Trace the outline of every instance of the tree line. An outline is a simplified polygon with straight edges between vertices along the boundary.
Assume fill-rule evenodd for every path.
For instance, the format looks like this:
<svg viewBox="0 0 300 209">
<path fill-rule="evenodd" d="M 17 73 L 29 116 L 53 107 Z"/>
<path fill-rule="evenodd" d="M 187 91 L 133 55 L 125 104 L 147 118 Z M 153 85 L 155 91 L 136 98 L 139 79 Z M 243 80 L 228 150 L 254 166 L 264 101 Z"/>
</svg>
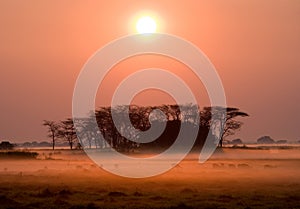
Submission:
<svg viewBox="0 0 300 209">
<path fill-rule="evenodd" d="M 69 143 L 70 149 L 74 149 L 74 145 L 80 146 L 80 144 L 77 137 L 76 132 L 74 125 L 73 119 L 71 118 L 66 118 L 68 119 L 57 122 L 48 120 L 44 120 L 42 124 L 48 128 L 48 134 L 47 136 L 52 139 L 52 147 L 53 151 L 55 149 L 55 145 L 58 140 L 61 140 Z"/>
<path fill-rule="evenodd" d="M 238 120 L 238 117 L 243 117 L 250 116 L 246 113 L 241 111 L 237 108 L 229 107 L 225 108 L 221 107 L 205 107 L 201 110 L 195 105 L 190 104 L 181 106 L 175 105 L 145 106 L 139 106 L 133 105 L 127 106 L 105 107 L 100 107 L 88 117 L 75 119 L 69 118 L 58 122 L 46 120 L 42 124 L 48 128 L 48 135 L 52 140 L 52 148 L 55 149 L 55 144 L 59 139 L 69 143 L 70 150 L 77 146 L 92 149 L 98 149 L 113 148 L 121 152 L 130 152 L 137 149 L 144 150 L 150 149 L 159 151 L 166 149 L 173 144 L 180 131 L 181 126 L 185 126 L 191 129 L 198 128 L 198 134 L 193 148 L 196 149 L 202 147 L 207 137 L 212 137 L 220 139 L 216 142 L 221 148 L 226 137 L 233 134 L 242 127 L 242 122 Z M 141 136 L 134 130 L 128 126 L 133 126 L 136 130 L 145 131 L 153 127 L 159 127 L 166 123 L 165 128 L 160 136 L 153 141 L 146 143 L 139 143 L 138 140 Z M 212 128 L 219 129 L 221 124 L 213 120 L 215 116 L 222 122 L 223 131 L 221 136 L 216 137 L 213 132 L 208 131 Z M 77 137 L 74 124 L 74 120 L 76 120 L 77 129 L 80 128 L 80 143 Z M 159 110 L 165 115 L 158 114 L 152 110 Z M 130 121 L 130 124 L 124 122 L 128 117 Z M 95 118 L 97 126 L 94 125 Z M 118 119 L 114 121 L 113 117 Z M 98 137 L 101 133 L 102 137 Z"/>
</svg>

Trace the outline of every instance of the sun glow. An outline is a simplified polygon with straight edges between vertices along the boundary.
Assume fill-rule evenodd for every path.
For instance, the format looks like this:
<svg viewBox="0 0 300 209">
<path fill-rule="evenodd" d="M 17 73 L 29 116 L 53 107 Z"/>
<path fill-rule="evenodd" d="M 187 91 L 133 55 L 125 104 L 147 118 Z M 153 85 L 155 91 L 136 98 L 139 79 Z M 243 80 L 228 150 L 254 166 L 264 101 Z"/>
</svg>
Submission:
<svg viewBox="0 0 300 209">
<path fill-rule="evenodd" d="M 156 23 L 154 19 L 148 16 L 144 16 L 144 17 L 139 18 L 136 24 L 136 28 L 137 32 L 141 34 L 150 33 L 155 33 L 156 31 L 156 27 L 157 27 Z"/>
</svg>

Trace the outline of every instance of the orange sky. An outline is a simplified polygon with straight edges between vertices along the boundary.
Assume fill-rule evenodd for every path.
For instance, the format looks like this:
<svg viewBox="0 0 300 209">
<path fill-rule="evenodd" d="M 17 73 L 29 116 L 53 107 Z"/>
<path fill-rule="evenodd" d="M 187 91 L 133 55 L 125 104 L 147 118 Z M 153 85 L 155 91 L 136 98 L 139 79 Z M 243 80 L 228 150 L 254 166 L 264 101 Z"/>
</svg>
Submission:
<svg viewBox="0 0 300 209">
<path fill-rule="evenodd" d="M 211 59 L 222 79 L 229 105 L 238 107 L 249 113 L 251 117 L 245 120 L 245 125 L 236 137 L 240 137 L 245 141 L 255 140 L 261 135 L 270 135 L 276 139 L 300 140 L 299 122 L 300 114 L 298 110 L 300 99 L 298 91 L 300 78 L 300 0 L 268 0 L 190 1 L 69 1 L 1 0 L 0 5 L 0 93 L 1 97 L 0 108 L 0 140 L 8 139 L 12 141 L 45 140 L 46 130 L 41 124 L 43 119 L 58 120 L 71 116 L 72 96 L 74 84 L 83 65 L 94 52 L 108 42 L 125 35 L 136 32 L 132 20 L 143 11 L 151 12 L 159 18 L 158 32 L 168 33 L 183 37 L 198 46 Z M 192 88 L 197 89 L 196 81 L 186 73 L 178 67 L 177 73 L 186 77 Z M 169 60 L 156 63 L 156 67 L 168 67 Z M 117 78 L 121 67 L 116 67 L 112 76 Z M 122 66 L 132 66 L 130 59 Z"/>
</svg>

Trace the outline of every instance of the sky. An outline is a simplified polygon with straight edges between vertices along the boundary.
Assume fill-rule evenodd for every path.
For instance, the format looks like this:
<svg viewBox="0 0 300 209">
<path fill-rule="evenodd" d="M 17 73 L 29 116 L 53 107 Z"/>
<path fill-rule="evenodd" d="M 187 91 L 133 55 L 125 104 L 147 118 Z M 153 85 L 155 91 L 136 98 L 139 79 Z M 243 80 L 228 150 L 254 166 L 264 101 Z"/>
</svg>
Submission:
<svg viewBox="0 0 300 209">
<path fill-rule="evenodd" d="M 237 107 L 251 116 L 243 120 L 244 126 L 233 138 L 240 138 L 244 141 L 254 141 L 261 136 L 269 135 L 276 140 L 285 139 L 292 141 L 300 140 L 299 118 L 300 86 L 300 0 L 251 0 L 169 1 L 144 1 L 140 0 L 114 1 L 73 1 L 63 0 L 59 1 L 47 0 L 40 1 L 32 0 L 0 0 L 0 96 L 0 140 L 9 140 L 14 142 L 50 140 L 46 138 L 47 129 L 41 125 L 43 120 L 61 120 L 72 116 L 72 98 L 75 82 L 83 66 L 92 54 L 107 43 L 123 36 L 135 33 L 135 23 L 140 15 L 149 14 L 156 18 L 158 32 L 173 34 L 189 41 L 203 51 L 214 65 L 222 80 L 228 105 Z M 129 73 L 145 67 L 158 67 L 168 69 L 187 81 L 198 98 L 205 98 L 204 88 L 190 73 L 188 68 L 175 60 L 154 56 L 129 58 L 113 68 L 99 89 L 97 99 L 99 105 L 106 105 L 100 97 L 106 97 L 105 101 L 109 101 L 109 95 L 120 81 Z M 150 96 L 156 94 L 156 98 L 164 98 L 160 93 L 148 91 L 134 99 L 136 103 L 151 104 Z"/>
</svg>

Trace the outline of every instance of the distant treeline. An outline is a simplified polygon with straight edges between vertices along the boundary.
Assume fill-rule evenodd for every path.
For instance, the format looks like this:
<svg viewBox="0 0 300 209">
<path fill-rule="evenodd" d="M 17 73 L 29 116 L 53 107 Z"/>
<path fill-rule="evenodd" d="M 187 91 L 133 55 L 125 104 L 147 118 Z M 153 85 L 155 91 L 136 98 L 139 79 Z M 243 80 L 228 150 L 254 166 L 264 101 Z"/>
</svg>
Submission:
<svg viewBox="0 0 300 209">
<path fill-rule="evenodd" d="M 185 105 L 181 106 L 175 105 L 147 106 L 148 107 L 132 105 L 130 106 L 104 107 L 98 108 L 95 112 L 91 113 L 90 117 L 84 118 L 67 119 L 59 122 L 49 121 L 44 121 L 44 125 L 48 127 L 49 135 L 52 139 L 54 149 L 55 141 L 61 139 L 67 141 L 72 149 L 74 144 L 78 142 L 78 138 L 81 140 L 79 144 L 85 148 L 96 149 L 102 149 L 111 147 L 121 152 L 130 152 L 136 150 L 153 150 L 162 151 L 166 149 L 174 143 L 179 133 L 180 129 L 183 126 L 192 132 L 198 129 L 193 149 L 201 148 L 207 138 L 213 138 L 221 147 L 223 139 L 227 136 L 231 135 L 241 127 L 242 123 L 236 119 L 237 115 L 243 117 L 249 114 L 242 112 L 237 108 L 205 107 L 201 110 L 195 105 Z M 135 130 L 146 131 L 153 127 L 163 127 L 165 123 L 165 128 L 160 136 L 148 143 L 139 143 L 140 133 Z M 213 131 L 209 132 L 211 126 L 215 129 L 223 127 L 223 131 L 219 137 L 215 136 Z M 76 125 L 77 131 L 81 136 L 77 137 L 74 125 L 74 120 Z M 126 123 L 126 119 L 129 119 L 130 123 Z M 215 120 L 220 120 L 217 124 Z M 154 110 L 160 110 L 160 113 Z M 211 119 L 214 114 L 214 120 Z M 101 133 L 102 137 L 99 137 Z M 133 125 L 134 129 L 131 128 Z"/>
</svg>

